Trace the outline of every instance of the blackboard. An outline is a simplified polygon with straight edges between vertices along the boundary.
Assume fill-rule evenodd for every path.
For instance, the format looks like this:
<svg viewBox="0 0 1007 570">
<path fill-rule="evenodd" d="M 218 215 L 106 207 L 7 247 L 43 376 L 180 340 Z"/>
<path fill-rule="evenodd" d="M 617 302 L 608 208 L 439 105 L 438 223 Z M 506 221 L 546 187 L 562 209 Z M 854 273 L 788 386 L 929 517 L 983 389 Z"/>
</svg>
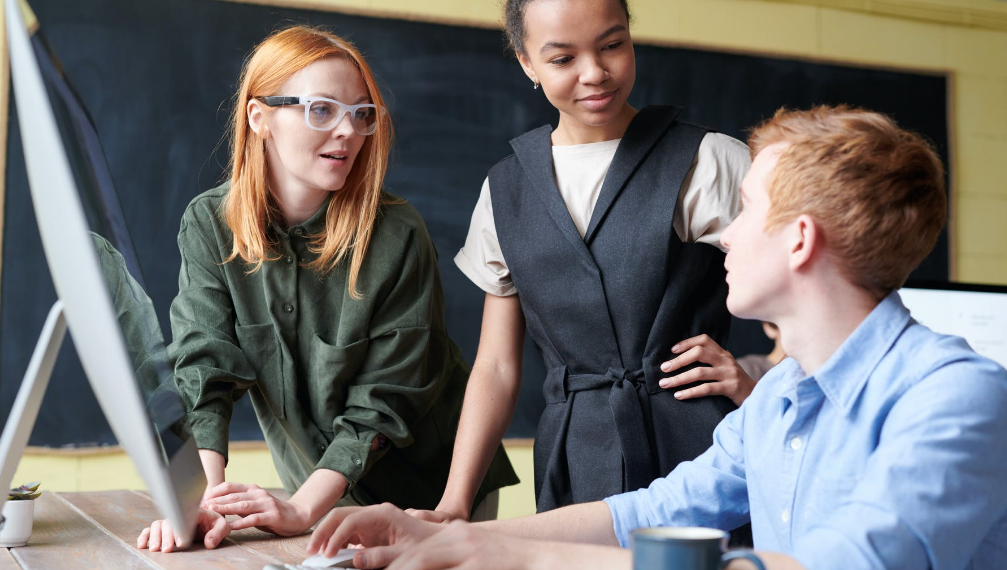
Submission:
<svg viewBox="0 0 1007 570">
<path fill-rule="evenodd" d="M 96 122 L 161 326 L 168 334 L 167 311 L 176 289 L 179 258 L 175 239 L 181 214 L 191 197 L 219 183 L 227 156 L 221 138 L 243 57 L 250 48 L 278 26 L 291 22 L 324 25 L 355 42 L 364 52 L 386 93 L 397 134 L 387 189 L 409 200 L 424 216 L 439 252 L 451 334 L 471 363 L 477 346 L 483 294 L 454 267 L 452 259 L 464 241 L 471 213 L 488 168 L 510 152 L 508 140 L 529 129 L 556 120 L 556 113 L 505 50 L 501 32 L 492 30 L 205 0 L 35 0 L 32 4 L 45 33 Z M 638 81 L 629 102 L 636 105 L 675 103 L 685 106 L 684 118 L 745 140 L 747 129 L 781 106 L 804 107 L 819 103 L 850 103 L 889 113 L 903 125 L 932 138 L 947 163 L 947 78 L 942 75 L 868 68 L 680 48 L 637 45 Z M 30 204 L 18 126 L 12 102 L 10 112 L 0 310 L 0 416 L 6 418 L 48 308 L 55 299 Z M 68 336 L 30 444 L 57 446 L 114 444 L 114 439 L 88 387 Z M 541 407 L 542 366 L 531 344 L 527 345 L 520 407 L 507 435 L 532 438 Z M 737 354 L 769 350 L 757 323 L 736 323 L 729 348 Z M 946 281 L 948 274 L 947 234 L 916 274 L 917 278 Z M 261 434 L 246 399 L 237 409 L 231 425 L 233 440 L 261 439 Z"/>
</svg>

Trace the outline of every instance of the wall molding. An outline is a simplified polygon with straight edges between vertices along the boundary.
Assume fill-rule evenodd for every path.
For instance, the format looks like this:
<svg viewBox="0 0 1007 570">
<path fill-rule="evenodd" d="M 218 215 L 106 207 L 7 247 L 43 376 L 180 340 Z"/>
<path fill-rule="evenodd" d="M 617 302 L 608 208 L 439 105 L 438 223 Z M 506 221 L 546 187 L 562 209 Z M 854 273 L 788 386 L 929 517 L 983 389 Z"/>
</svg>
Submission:
<svg viewBox="0 0 1007 570">
<path fill-rule="evenodd" d="M 1007 31 L 1007 2 L 992 0 L 772 0 L 776 2 L 809 5 L 818 7 L 860 12 L 881 16 L 967 27 L 971 27 Z"/>
</svg>

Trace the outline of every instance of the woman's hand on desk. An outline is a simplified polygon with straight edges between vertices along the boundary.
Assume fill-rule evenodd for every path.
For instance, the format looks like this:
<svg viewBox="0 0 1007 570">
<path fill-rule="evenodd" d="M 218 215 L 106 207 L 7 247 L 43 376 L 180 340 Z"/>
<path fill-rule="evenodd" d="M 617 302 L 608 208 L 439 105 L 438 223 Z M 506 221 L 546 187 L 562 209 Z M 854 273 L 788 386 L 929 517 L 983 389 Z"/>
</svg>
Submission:
<svg viewBox="0 0 1007 570">
<path fill-rule="evenodd" d="M 253 527 L 282 536 L 295 536 L 303 533 L 315 522 L 308 507 L 299 503 L 295 498 L 288 500 L 280 500 L 256 485 L 246 485 L 238 483 L 224 482 L 205 493 L 203 502 L 205 508 L 222 516 L 235 515 L 242 517 L 230 522 L 230 530 L 236 530 Z"/>
<path fill-rule="evenodd" d="M 444 529 L 448 526 L 424 521 L 409 515 L 391 504 L 363 507 L 336 508 L 325 517 L 312 534 L 306 549 L 309 555 L 320 553 L 330 557 L 349 544 L 361 544 L 366 550 L 356 555 L 353 562 L 354 567 L 363 569 L 382 568 L 394 561 L 404 549 Z"/>
<path fill-rule="evenodd" d="M 675 397 L 681 400 L 714 395 L 722 395 L 730 398 L 738 407 L 750 395 L 756 383 L 740 366 L 731 354 L 706 334 L 681 341 L 672 348 L 672 352 L 680 355 L 662 364 L 661 369 L 664 373 L 670 373 L 694 363 L 702 363 L 710 366 L 698 366 L 692 369 L 661 380 L 659 384 L 663 389 L 671 389 L 701 381 L 706 383 L 675 392 Z"/>
<path fill-rule="evenodd" d="M 227 536 L 231 529 L 227 522 L 222 515 L 201 508 L 197 517 L 195 540 L 202 539 L 204 546 L 208 549 L 212 549 L 218 546 Z M 147 548 L 152 551 L 170 552 L 175 549 L 180 541 L 174 532 L 169 521 L 165 520 L 156 520 L 147 528 L 143 530 L 137 540 L 137 549 L 143 549 Z"/>
<path fill-rule="evenodd" d="M 458 501 L 452 501 L 445 492 L 445 496 L 440 502 L 434 510 L 406 509 L 405 513 L 425 521 L 437 523 L 446 523 L 455 520 L 469 521 L 469 513 L 471 509 L 471 505 Z"/>
<path fill-rule="evenodd" d="M 439 508 L 435 510 L 406 509 L 404 513 L 424 521 L 436 523 L 447 523 L 456 520 L 468 521 L 468 517 Z"/>
</svg>

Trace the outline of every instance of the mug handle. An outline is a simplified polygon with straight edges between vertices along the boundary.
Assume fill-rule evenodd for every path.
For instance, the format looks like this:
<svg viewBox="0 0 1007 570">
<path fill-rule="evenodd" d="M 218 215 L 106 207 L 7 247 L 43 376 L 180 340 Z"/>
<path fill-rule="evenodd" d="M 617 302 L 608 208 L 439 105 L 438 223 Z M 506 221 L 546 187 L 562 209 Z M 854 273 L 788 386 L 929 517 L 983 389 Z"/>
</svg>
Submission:
<svg viewBox="0 0 1007 570">
<path fill-rule="evenodd" d="M 721 568 L 723 568 L 731 560 L 744 558 L 753 564 L 757 570 L 767 570 L 760 558 L 756 555 L 754 551 L 747 549 L 738 549 L 725 552 L 721 559 Z"/>
</svg>

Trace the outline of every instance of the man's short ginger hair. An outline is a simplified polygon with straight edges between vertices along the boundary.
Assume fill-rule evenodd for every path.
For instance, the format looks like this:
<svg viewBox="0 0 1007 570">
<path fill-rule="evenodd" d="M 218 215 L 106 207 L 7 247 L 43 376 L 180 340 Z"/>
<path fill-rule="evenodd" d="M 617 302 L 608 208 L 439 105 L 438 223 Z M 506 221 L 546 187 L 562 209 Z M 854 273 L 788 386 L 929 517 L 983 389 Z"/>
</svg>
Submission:
<svg viewBox="0 0 1007 570">
<path fill-rule="evenodd" d="M 881 297 L 902 286 L 909 275 L 933 248 L 946 221 L 947 213 L 943 166 L 931 145 L 920 136 L 900 128 L 887 115 L 843 106 L 829 107 L 822 106 L 805 111 L 780 110 L 771 118 L 755 128 L 748 142 L 753 158 L 766 147 L 778 143 L 786 143 L 768 183 L 770 206 L 765 230 L 772 231 L 804 214 L 809 215 L 821 229 L 826 249 L 851 282 Z"/>
</svg>

